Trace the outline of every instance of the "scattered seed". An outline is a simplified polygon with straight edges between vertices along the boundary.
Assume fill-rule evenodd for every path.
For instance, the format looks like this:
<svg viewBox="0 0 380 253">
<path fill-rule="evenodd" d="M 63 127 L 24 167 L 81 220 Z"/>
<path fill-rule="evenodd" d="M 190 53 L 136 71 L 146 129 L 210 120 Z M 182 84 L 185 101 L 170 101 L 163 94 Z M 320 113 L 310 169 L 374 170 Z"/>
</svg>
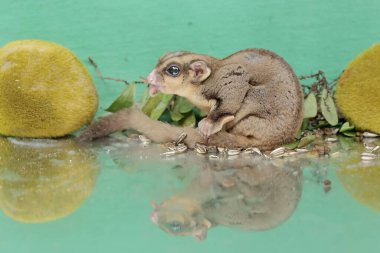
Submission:
<svg viewBox="0 0 380 253">
<path fill-rule="evenodd" d="M 168 151 L 160 154 L 160 156 L 167 156 L 165 157 L 174 156 L 177 152 L 175 150 L 171 150 L 173 151 Z"/>
<path fill-rule="evenodd" d="M 360 158 L 364 161 L 368 161 L 373 160 L 377 157 L 367 156 L 363 156 Z"/>
<path fill-rule="evenodd" d="M 305 153 L 310 151 L 308 149 L 304 149 L 300 148 L 302 149 L 296 149 L 296 152 L 301 153 Z"/>
<path fill-rule="evenodd" d="M 262 155 L 262 153 L 258 148 L 250 147 L 252 148 L 248 148 L 243 151 L 244 154 L 255 154 Z"/>
<path fill-rule="evenodd" d="M 205 145 L 197 144 L 196 143 L 195 150 L 196 152 L 200 154 L 205 154 L 207 153 L 207 149 Z"/>
<path fill-rule="evenodd" d="M 337 138 L 333 138 L 329 137 L 330 138 L 326 138 L 325 141 L 328 142 L 332 143 L 337 141 L 338 139 Z"/>
<path fill-rule="evenodd" d="M 223 179 L 222 184 L 223 187 L 227 188 L 231 187 L 235 185 L 235 181 L 234 179 L 230 177 L 227 177 Z"/>
<path fill-rule="evenodd" d="M 227 151 L 227 155 L 230 156 L 235 156 L 240 154 L 241 152 L 241 150 L 239 149 L 230 149 L 228 150 Z"/>
<path fill-rule="evenodd" d="M 188 135 L 184 132 L 182 132 L 179 136 L 175 143 L 177 145 L 183 142 L 183 141 L 187 136 Z"/>
<path fill-rule="evenodd" d="M 188 148 L 185 144 L 181 143 L 176 147 L 175 151 L 178 153 L 182 153 L 185 152 Z"/>
<path fill-rule="evenodd" d="M 361 154 L 362 158 L 364 156 L 372 157 L 375 157 L 376 159 L 377 155 L 372 153 L 365 152 Z"/>
<path fill-rule="evenodd" d="M 371 152 L 373 151 L 371 150 L 373 150 L 378 146 L 376 146 L 373 144 L 364 142 L 364 146 L 366 150 L 366 151 Z"/>
<path fill-rule="evenodd" d="M 366 138 L 376 138 L 380 136 L 380 135 L 379 135 L 375 133 L 368 132 L 364 132 L 362 136 Z"/>
<path fill-rule="evenodd" d="M 275 157 L 278 157 L 283 155 L 285 153 L 286 149 L 284 147 L 280 147 L 275 149 L 268 155 Z"/>
<path fill-rule="evenodd" d="M 228 150 L 224 147 L 217 147 L 218 152 L 220 153 L 224 153 Z"/>
<path fill-rule="evenodd" d="M 271 157 L 265 154 L 262 155 L 267 159 L 273 159 Z"/>
<path fill-rule="evenodd" d="M 140 141 L 144 144 L 148 144 L 151 143 L 151 140 L 145 136 L 143 135 L 139 135 L 138 137 Z"/>
<path fill-rule="evenodd" d="M 177 147 L 173 146 L 170 146 L 166 149 L 169 151 L 175 151 Z"/>
<path fill-rule="evenodd" d="M 379 150 L 380 146 L 372 146 L 366 145 L 365 148 L 367 152 L 375 153 Z"/>
<path fill-rule="evenodd" d="M 215 155 L 209 155 L 209 158 L 212 159 L 219 159 L 219 156 Z"/>
</svg>

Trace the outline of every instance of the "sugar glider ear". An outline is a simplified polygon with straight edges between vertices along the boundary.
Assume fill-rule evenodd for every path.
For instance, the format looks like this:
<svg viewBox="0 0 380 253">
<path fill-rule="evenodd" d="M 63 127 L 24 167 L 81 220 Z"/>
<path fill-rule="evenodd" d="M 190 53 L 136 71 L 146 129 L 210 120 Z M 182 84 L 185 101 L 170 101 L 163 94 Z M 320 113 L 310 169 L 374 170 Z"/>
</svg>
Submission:
<svg viewBox="0 0 380 253">
<path fill-rule="evenodd" d="M 193 231 L 193 235 L 197 240 L 202 241 L 206 239 L 207 235 L 207 227 L 203 227 L 197 230 Z"/>
<path fill-rule="evenodd" d="M 200 83 L 207 79 L 211 73 L 211 70 L 205 61 L 199 60 L 190 64 L 190 73 L 192 80 L 193 83 Z"/>
<path fill-rule="evenodd" d="M 193 231 L 193 235 L 196 239 L 201 241 L 206 239 L 207 235 L 207 233 L 208 229 L 212 226 L 210 221 L 204 218 L 203 223 L 200 227 L 198 227 Z"/>
</svg>

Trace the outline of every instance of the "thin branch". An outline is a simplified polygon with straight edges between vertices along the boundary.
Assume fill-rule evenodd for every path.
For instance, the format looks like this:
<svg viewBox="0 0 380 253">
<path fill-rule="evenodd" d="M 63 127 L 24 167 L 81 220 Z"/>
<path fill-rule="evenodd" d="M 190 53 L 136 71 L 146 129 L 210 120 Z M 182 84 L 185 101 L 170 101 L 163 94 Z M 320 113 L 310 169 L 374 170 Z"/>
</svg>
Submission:
<svg viewBox="0 0 380 253">
<path fill-rule="evenodd" d="M 104 77 L 101 72 L 97 64 L 91 56 L 89 56 L 88 59 L 91 65 L 95 68 L 96 72 L 100 79 L 105 80 L 109 80 L 117 82 L 122 82 L 128 85 L 129 83 L 128 81 L 123 79 L 111 77 Z M 134 82 L 137 83 L 143 83 L 145 82 L 139 81 Z"/>
</svg>

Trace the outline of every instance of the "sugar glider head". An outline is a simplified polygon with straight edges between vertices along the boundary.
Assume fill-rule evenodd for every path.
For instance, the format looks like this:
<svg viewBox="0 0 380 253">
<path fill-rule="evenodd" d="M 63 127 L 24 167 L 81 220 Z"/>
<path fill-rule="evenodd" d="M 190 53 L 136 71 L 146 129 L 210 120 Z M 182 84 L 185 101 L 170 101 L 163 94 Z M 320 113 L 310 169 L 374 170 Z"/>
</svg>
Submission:
<svg viewBox="0 0 380 253">
<path fill-rule="evenodd" d="M 186 97 L 186 94 L 190 94 L 195 87 L 206 80 L 211 74 L 210 57 L 203 55 L 196 54 L 186 51 L 179 51 L 166 54 L 160 58 L 156 66 L 146 79 L 146 80 L 151 86 L 150 95 L 154 95 L 158 91 L 167 94 L 174 94 Z"/>
<path fill-rule="evenodd" d="M 207 220 L 204 216 L 199 203 L 194 200 L 181 197 L 172 197 L 159 204 L 153 203 L 154 210 L 151 215 L 151 220 L 156 224 L 163 230 L 168 233 L 177 236 L 193 236 L 199 240 L 204 240 L 207 234 L 207 230 L 211 227 L 211 222 Z"/>
</svg>

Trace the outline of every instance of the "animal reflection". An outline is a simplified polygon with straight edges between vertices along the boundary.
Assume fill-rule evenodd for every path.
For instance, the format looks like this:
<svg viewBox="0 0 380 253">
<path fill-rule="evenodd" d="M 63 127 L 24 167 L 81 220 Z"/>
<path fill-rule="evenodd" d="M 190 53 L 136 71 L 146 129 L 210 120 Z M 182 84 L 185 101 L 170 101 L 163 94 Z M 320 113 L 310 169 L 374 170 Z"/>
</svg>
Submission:
<svg viewBox="0 0 380 253">
<path fill-rule="evenodd" d="M 246 230 L 267 230 L 277 227 L 291 216 L 295 209 L 301 196 L 302 186 L 302 172 L 297 166 L 283 163 L 277 164 L 269 160 L 236 159 L 225 163 L 207 163 L 199 174 L 186 189 L 179 193 L 166 199 L 159 204 L 153 203 L 154 209 L 151 215 L 152 221 L 165 231 L 173 235 L 185 236 L 191 235 L 200 240 L 205 239 L 208 230 L 219 225 Z"/>
</svg>

